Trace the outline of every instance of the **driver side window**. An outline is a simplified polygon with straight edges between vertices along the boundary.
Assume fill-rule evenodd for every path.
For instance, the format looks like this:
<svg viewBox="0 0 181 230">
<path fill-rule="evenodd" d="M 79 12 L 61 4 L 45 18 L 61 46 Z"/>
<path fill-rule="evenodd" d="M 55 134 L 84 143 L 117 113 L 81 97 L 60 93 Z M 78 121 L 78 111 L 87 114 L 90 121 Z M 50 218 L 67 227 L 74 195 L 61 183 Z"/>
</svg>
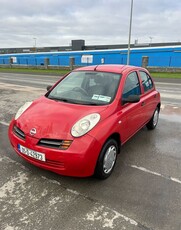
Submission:
<svg viewBox="0 0 181 230">
<path fill-rule="evenodd" d="M 138 77 L 136 72 L 133 72 L 128 75 L 126 80 L 125 83 L 124 87 L 123 92 L 122 98 L 126 99 L 128 96 L 133 95 L 141 95 L 140 83 L 139 82 Z"/>
</svg>

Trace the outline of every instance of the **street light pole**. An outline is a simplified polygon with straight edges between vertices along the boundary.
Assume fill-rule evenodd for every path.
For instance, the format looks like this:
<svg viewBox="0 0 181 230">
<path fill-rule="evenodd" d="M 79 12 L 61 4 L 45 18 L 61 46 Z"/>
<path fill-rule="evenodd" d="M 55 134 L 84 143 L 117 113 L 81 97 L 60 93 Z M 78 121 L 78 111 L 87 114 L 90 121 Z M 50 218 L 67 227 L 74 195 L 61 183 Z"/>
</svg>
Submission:
<svg viewBox="0 0 181 230">
<path fill-rule="evenodd" d="M 38 38 L 33 38 L 34 40 L 34 47 L 36 53 L 36 39 Z"/>
<path fill-rule="evenodd" d="M 149 39 L 150 37 L 150 45 L 151 47 L 153 37 L 150 36 Z"/>
<path fill-rule="evenodd" d="M 127 60 L 127 65 L 129 65 L 130 61 L 130 50 L 131 36 L 132 22 L 133 7 L 133 0 L 131 0 L 131 5 L 130 18 L 129 33 L 128 45 Z"/>
</svg>

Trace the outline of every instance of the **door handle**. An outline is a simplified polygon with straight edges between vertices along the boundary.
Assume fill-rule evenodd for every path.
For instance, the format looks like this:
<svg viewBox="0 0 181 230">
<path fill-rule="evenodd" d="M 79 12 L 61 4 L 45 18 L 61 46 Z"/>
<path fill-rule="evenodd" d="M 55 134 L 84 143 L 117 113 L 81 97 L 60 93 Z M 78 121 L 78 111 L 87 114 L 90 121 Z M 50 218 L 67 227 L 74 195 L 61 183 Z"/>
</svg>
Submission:
<svg viewBox="0 0 181 230">
<path fill-rule="evenodd" d="M 141 104 L 141 106 L 144 106 L 145 104 L 144 100 Z"/>
</svg>

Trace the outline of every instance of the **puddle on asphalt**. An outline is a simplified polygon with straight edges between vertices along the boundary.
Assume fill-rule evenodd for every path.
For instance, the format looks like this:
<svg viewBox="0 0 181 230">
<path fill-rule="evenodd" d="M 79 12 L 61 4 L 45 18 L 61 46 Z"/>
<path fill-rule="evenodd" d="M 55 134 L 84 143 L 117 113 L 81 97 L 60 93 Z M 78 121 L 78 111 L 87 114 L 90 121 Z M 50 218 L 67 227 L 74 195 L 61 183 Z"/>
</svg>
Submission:
<svg viewBox="0 0 181 230">
<path fill-rule="evenodd" d="M 181 107 L 174 106 L 170 105 L 162 105 L 161 108 L 160 114 L 160 118 L 165 119 L 169 121 L 176 122 L 180 122 L 181 124 Z"/>
</svg>

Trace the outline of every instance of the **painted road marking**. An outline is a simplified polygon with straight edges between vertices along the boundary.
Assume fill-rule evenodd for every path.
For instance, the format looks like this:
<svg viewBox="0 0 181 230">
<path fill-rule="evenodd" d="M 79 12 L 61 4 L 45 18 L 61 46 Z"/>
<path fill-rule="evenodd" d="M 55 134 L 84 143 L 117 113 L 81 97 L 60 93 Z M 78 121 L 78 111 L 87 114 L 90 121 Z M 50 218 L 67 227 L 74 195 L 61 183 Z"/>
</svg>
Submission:
<svg viewBox="0 0 181 230">
<path fill-rule="evenodd" d="M 177 99 L 181 99 L 181 95 L 175 94 L 161 93 L 161 97 L 166 98 Z"/>
<path fill-rule="evenodd" d="M 143 167 L 141 167 L 134 165 L 127 165 L 129 166 L 136 169 L 140 170 L 144 172 L 149 173 L 153 175 L 158 176 L 171 181 L 181 184 L 181 180 L 180 180 L 177 178 L 176 178 L 169 176 L 165 176 L 161 174 L 147 169 Z"/>
<path fill-rule="evenodd" d="M 14 79 L 10 78 L 12 79 L 4 78 L 0 77 L 1 80 L 6 80 L 8 82 L 12 82 L 12 80 L 16 81 L 18 84 L 18 82 L 33 83 L 34 84 L 35 83 L 43 85 L 54 84 L 52 82 L 48 81 L 46 83 L 46 80 L 42 80 L 44 81 L 36 79 L 31 80 L 27 79 L 23 80 L 24 79 L 19 79 L 15 78 L 17 79 Z"/>
<path fill-rule="evenodd" d="M 9 123 L 2 121 L 0 121 L 0 124 L 7 126 L 9 126 Z"/>
<path fill-rule="evenodd" d="M 158 85 L 164 85 L 173 86 L 177 86 L 181 85 L 180 83 L 175 83 L 161 82 L 155 81 L 155 84 Z"/>
<path fill-rule="evenodd" d="M 18 90 L 25 91 L 29 91 L 33 92 L 32 91 L 34 92 L 35 90 L 39 92 L 43 92 L 45 93 L 46 91 L 47 90 L 42 88 L 30 86 L 26 86 L 14 84 L 0 83 L 0 88 L 13 90 L 17 90 L 20 91 Z"/>
</svg>

